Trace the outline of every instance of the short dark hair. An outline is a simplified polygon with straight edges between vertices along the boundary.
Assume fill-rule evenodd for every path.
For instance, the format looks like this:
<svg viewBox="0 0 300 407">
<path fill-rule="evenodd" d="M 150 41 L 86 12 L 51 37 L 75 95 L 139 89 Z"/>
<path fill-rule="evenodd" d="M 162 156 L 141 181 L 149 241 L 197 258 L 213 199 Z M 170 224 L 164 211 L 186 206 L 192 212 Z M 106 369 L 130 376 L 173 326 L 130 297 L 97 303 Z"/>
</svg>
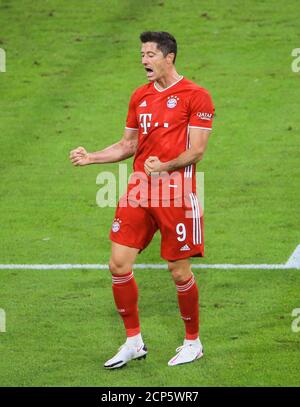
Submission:
<svg viewBox="0 0 300 407">
<path fill-rule="evenodd" d="M 148 31 L 140 34 L 140 39 L 142 43 L 151 42 L 157 43 L 157 47 L 163 54 L 165 58 L 169 53 L 174 53 L 174 58 L 173 63 L 175 63 L 177 52 L 177 44 L 176 40 L 173 35 L 167 32 L 156 32 Z"/>
</svg>

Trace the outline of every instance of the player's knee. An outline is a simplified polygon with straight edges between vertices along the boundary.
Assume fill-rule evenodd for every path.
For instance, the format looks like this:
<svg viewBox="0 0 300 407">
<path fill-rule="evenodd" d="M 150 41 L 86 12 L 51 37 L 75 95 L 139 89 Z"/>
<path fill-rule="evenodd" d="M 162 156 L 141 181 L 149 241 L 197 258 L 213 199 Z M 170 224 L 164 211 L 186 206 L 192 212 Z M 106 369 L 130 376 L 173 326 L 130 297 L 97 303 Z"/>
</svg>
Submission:
<svg viewBox="0 0 300 407">
<path fill-rule="evenodd" d="M 120 271 L 122 268 L 120 264 L 112 259 L 110 259 L 109 264 L 109 269 L 112 274 L 121 274 Z"/>
<path fill-rule="evenodd" d="M 172 275 L 173 280 L 176 282 L 177 282 L 181 281 L 182 277 L 182 267 L 179 266 L 172 262 L 169 262 L 168 264 L 168 268 Z"/>
<path fill-rule="evenodd" d="M 173 280 L 176 282 L 182 282 L 187 280 L 192 275 L 190 267 L 186 267 L 180 264 L 180 265 L 175 262 L 169 262 L 168 264 L 168 268 L 172 275 Z"/>
<path fill-rule="evenodd" d="M 130 267 L 128 267 L 128 265 L 123 263 L 123 262 L 111 258 L 109 262 L 109 269 L 112 274 L 125 274 L 131 271 Z"/>
</svg>

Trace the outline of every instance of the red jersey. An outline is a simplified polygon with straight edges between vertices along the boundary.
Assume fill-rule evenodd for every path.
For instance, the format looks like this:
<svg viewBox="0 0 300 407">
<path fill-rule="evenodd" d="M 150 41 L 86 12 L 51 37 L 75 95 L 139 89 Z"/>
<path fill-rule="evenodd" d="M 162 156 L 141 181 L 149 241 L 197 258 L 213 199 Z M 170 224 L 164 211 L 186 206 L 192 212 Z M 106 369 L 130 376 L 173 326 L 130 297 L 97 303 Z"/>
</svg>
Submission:
<svg viewBox="0 0 300 407">
<path fill-rule="evenodd" d="M 188 80 L 182 77 L 177 82 L 164 89 L 160 89 L 152 82 L 137 88 L 131 97 L 126 123 L 126 128 L 133 129 L 138 129 L 138 145 L 134 160 L 134 171 L 144 172 L 144 162 L 150 156 L 156 156 L 163 162 L 169 161 L 178 157 L 179 155 L 190 147 L 189 136 L 189 129 L 194 127 L 197 128 L 211 130 L 214 112 L 214 108 L 212 100 L 207 90 Z M 180 174 L 182 185 L 185 179 L 189 178 L 192 182 L 192 191 L 195 192 L 195 173 L 196 165 L 190 165 L 175 172 Z"/>
</svg>

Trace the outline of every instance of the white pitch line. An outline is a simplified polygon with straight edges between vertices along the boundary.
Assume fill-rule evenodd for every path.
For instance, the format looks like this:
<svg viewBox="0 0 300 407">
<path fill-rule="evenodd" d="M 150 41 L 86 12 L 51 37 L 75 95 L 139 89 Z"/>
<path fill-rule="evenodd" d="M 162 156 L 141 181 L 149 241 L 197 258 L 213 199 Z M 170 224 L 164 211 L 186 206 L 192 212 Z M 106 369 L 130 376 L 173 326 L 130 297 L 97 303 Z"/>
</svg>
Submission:
<svg viewBox="0 0 300 407">
<path fill-rule="evenodd" d="M 98 270 L 108 270 L 108 264 L 0 264 L 0 270 L 68 270 L 75 269 Z M 263 269 L 267 270 L 282 269 L 300 269 L 300 265 L 274 264 L 192 264 L 192 269 Z M 135 264 L 133 269 L 167 269 L 167 264 Z"/>
<path fill-rule="evenodd" d="M 288 260 L 285 264 L 192 264 L 192 269 L 263 269 L 267 270 L 282 269 L 300 269 L 300 245 L 298 245 Z M 108 264 L 0 264 L 0 270 L 61 270 L 80 269 L 99 270 L 108 269 Z M 167 269 L 167 263 L 163 264 L 135 264 L 133 269 Z"/>
<path fill-rule="evenodd" d="M 286 264 L 288 266 L 298 268 L 300 267 L 300 245 L 298 245 L 288 260 Z"/>
</svg>

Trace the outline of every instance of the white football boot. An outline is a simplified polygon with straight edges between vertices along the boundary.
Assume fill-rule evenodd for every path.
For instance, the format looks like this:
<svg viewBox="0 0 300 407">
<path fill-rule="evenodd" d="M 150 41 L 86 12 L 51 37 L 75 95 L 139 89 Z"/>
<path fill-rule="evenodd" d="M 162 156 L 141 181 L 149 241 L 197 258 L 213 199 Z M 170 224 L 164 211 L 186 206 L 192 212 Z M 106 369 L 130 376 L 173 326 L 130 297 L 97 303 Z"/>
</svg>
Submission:
<svg viewBox="0 0 300 407">
<path fill-rule="evenodd" d="M 192 362 L 202 357 L 203 355 L 203 347 L 199 339 L 195 340 L 189 340 L 185 339 L 183 345 L 179 347 L 176 349 L 177 355 L 174 356 L 168 363 L 169 366 L 173 366 L 187 363 Z"/>
<path fill-rule="evenodd" d="M 126 363 L 132 360 L 136 360 L 145 359 L 147 354 L 147 348 L 145 344 L 143 344 L 140 346 L 136 346 L 126 343 L 124 343 L 119 349 L 118 353 L 104 364 L 104 367 L 108 369 L 113 369 L 120 368 L 126 365 Z"/>
</svg>

